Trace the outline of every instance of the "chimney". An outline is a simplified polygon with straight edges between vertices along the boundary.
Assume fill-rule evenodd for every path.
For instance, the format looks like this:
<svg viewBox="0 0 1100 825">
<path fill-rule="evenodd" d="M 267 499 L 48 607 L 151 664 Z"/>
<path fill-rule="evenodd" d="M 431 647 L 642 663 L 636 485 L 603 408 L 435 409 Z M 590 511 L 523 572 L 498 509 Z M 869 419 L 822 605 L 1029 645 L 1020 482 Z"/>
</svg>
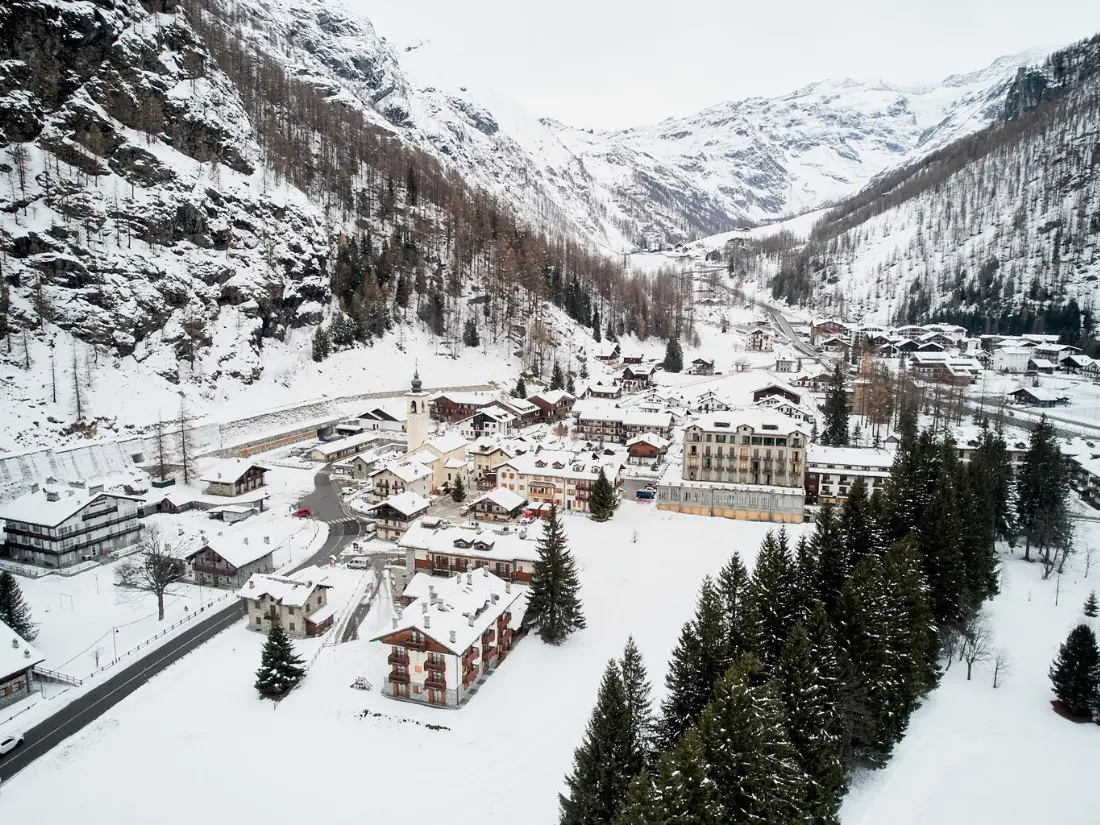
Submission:
<svg viewBox="0 0 1100 825">
<path fill-rule="evenodd" d="M 488 577 L 489 573 L 488 568 L 486 567 L 482 567 L 483 575 L 484 577 Z"/>
<path fill-rule="evenodd" d="M 249 541 L 247 536 L 246 536 L 244 537 L 243 538 L 243 543 L 244 545 L 248 545 Z"/>
<path fill-rule="evenodd" d="M 25 648 L 24 651 L 24 658 L 28 658 L 27 659 L 31 658 L 31 652 L 29 648 Z"/>
<path fill-rule="evenodd" d="M 52 490 L 46 490 L 46 497 L 47 501 L 54 502 L 58 501 L 60 498 L 59 492 Z"/>
<path fill-rule="evenodd" d="M 422 612 L 423 614 L 427 614 L 429 606 L 429 604 L 427 603 L 422 602 Z M 432 597 L 434 604 L 434 593 Z"/>
<path fill-rule="evenodd" d="M 449 636 L 451 645 L 456 643 L 456 631 L 452 630 L 451 630 Z"/>
<path fill-rule="evenodd" d="M 426 629 L 430 629 L 430 616 L 425 615 L 423 618 L 423 622 L 425 630 Z"/>
<path fill-rule="evenodd" d="M 505 591 L 506 593 L 510 594 L 511 592 L 511 582 L 506 582 Z"/>
<path fill-rule="evenodd" d="M 17 638 L 13 638 L 12 641 L 12 648 L 14 649 L 18 649 L 19 645 L 19 641 Z"/>
<path fill-rule="evenodd" d="M 265 545 L 269 545 L 270 543 L 270 537 L 265 535 L 263 538 L 263 541 Z"/>
<path fill-rule="evenodd" d="M 397 606 L 396 610 L 397 614 L 397 617 L 400 619 L 403 615 L 403 609 L 401 606 Z"/>
<path fill-rule="evenodd" d="M 30 485 L 30 490 L 31 494 L 38 493 L 40 489 L 39 484 L 35 483 L 34 483 Z"/>
<path fill-rule="evenodd" d="M 468 572 L 467 575 L 467 585 L 472 585 L 472 573 Z"/>
<path fill-rule="evenodd" d="M 474 616 L 470 615 L 468 619 L 468 625 L 471 627 L 475 626 L 474 625 Z"/>
<path fill-rule="evenodd" d="M 248 583 L 250 589 L 254 589 L 255 585 L 253 581 L 250 579 Z"/>
<path fill-rule="evenodd" d="M 495 593 L 491 594 L 491 600 L 493 604 L 496 604 L 499 600 L 499 594 Z"/>
<path fill-rule="evenodd" d="M 398 617 L 394 617 L 392 620 L 392 625 L 395 630 L 398 626 L 399 621 Z"/>
</svg>

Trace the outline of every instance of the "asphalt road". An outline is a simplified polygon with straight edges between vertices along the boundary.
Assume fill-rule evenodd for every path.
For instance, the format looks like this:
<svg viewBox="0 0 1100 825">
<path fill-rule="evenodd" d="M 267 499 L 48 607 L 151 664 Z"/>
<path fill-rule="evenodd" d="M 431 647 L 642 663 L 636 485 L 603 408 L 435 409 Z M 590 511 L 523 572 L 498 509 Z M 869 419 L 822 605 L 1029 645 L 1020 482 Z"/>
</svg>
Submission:
<svg viewBox="0 0 1100 825">
<path fill-rule="evenodd" d="M 238 602 L 210 614 L 140 659 L 122 669 L 102 684 L 92 689 L 41 723 L 23 732 L 26 739 L 23 745 L 0 759 L 0 780 L 7 781 L 25 767 L 95 720 L 154 676 L 239 620 L 243 616 L 242 605 Z M 302 499 L 302 505 L 311 509 L 314 518 L 331 522 L 329 537 L 319 550 L 296 566 L 295 571 L 314 564 L 327 564 L 330 555 L 338 555 L 345 544 L 360 534 L 360 525 L 357 520 L 348 518 L 339 495 L 326 472 L 315 476 L 315 491 Z"/>
</svg>

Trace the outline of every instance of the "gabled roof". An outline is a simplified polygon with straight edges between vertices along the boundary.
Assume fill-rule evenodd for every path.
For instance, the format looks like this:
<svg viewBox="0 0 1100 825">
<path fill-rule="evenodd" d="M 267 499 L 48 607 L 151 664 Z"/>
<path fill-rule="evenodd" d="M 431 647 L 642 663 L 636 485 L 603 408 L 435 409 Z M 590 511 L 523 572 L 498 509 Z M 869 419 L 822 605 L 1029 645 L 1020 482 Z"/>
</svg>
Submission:
<svg viewBox="0 0 1100 825">
<path fill-rule="evenodd" d="M 628 449 L 635 444 L 647 444 L 661 450 L 666 449 L 669 445 L 669 441 L 654 433 L 647 432 L 634 437 L 628 440 L 625 445 Z"/>
<path fill-rule="evenodd" d="M 468 447 L 468 442 L 461 434 L 456 431 L 450 431 L 450 432 L 437 436 L 426 441 L 425 446 L 436 452 L 441 456 L 446 454 L 463 448 Z"/>
<path fill-rule="evenodd" d="M 527 502 L 526 498 L 513 491 L 507 489 L 498 487 L 475 499 L 471 504 L 475 504 L 485 501 L 495 504 L 504 510 L 510 512 L 522 506 Z"/>
<path fill-rule="evenodd" d="M 1021 387 L 1008 394 L 1013 395 L 1027 395 L 1037 401 L 1057 402 L 1068 398 L 1065 394 L 1058 394 L 1041 387 Z"/>
<path fill-rule="evenodd" d="M 207 484 L 214 483 L 231 484 L 235 483 L 247 473 L 250 469 L 255 468 L 263 472 L 269 472 L 268 468 L 246 459 L 235 458 L 221 460 L 211 467 L 200 477 L 200 481 Z M 372 433 L 371 438 L 375 437 Z"/>
<path fill-rule="evenodd" d="M 557 390 L 546 390 L 529 396 L 529 400 L 534 403 L 536 399 L 541 401 L 551 406 L 555 406 L 565 401 L 574 401 L 575 397 L 564 390 L 559 389 Z"/>
<path fill-rule="evenodd" d="M 429 500 L 420 495 L 412 492 L 406 492 L 388 498 L 367 508 L 367 512 L 371 512 L 383 507 L 389 507 L 409 518 L 426 511 L 430 504 Z"/>
<path fill-rule="evenodd" d="M 261 541 L 251 541 L 246 544 L 244 537 L 218 537 L 203 543 L 186 554 L 184 558 L 190 560 L 207 548 L 211 549 L 219 556 L 233 566 L 238 569 L 254 562 L 273 552 L 275 548 L 269 544 L 265 544 Z"/>
<path fill-rule="evenodd" d="M 417 573 L 405 588 L 405 595 L 417 597 L 372 641 L 377 641 L 405 630 L 416 629 L 452 653 L 460 655 L 477 642 L 485 631 L 495 626 L 497 619 L 507 612 L 511 612 L 514 625 L 520 623 L 526 610 L 528 592 L 526 587 L 504 581 L 483 567 L 478 570 L 448 578 L 435 577 L 427 573 Z"/>
<path fill-rule="evenodd" d="M 32 667 L 45 661 L 45 656 L 40 653 L 30 644 L 4 623 L 0 621 L 0 682 L 5 681 L 7 677 Z"/>
<path fill-rule="evenodd" d="M 113 492 L 104 492 L 97 486 L 88 487 L 49 483 L 42 486 L 39 490 L 25 494 L 0 506 L 0 518 L 9 521 L 17 521 L 54 528 L 100 499 L 107 497 L 135 501 L 142 501 L 142 499 Z"/>
<path fill-rule="evenodd" d="M 423 463 L 412 461 L 406 461 L 387 464 L 371 473 L 371 477 L 387 471 L 405 483 L 409 484 L 432 475 L 433 471 Z"/>
<path fill-rule="evenodd" d="M 246 583 L 237 593 L 239 597 L 255 600 L 268 595 L 282 605 L 299 607 L 304 605 L 318 588 L 329 589 L 332 585 L 325 583 L 327 575 L 320 567 L 309 567 L 288 576 L 278 576 L 267 574 L 253 574 Z"/>
</svg>

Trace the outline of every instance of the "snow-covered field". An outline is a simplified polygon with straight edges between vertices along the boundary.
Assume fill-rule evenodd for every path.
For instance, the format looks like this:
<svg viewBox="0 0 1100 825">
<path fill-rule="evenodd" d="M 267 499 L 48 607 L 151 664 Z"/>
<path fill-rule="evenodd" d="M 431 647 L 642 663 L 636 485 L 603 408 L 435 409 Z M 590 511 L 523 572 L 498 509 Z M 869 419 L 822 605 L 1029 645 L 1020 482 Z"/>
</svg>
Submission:
<svg viewBox="0 0 1100 825">
<path fill-rule="evenodd" d="M 195 788 L 199 807 L 227 821 L 242 816 L 267 821 L 361 822 L 367 809 L 371 820 L 406 816 L 411 804 L 445 805 L 455 825 L 474 823 L 542 824 L 556 821 L 556 796 L 589 712 L 606 659 L 619 654 L 628 634 L 635 634 L 656 686 L 663 684 L 664 666 L 682 623 L 690 617 L 701 576 L 717 572 L 730 553 L 739 550 L 750 565 L 769 526 L 659 513 L 649 505 L 626 502 L 605 526 L 575 517 L 564 522 L 580 566 L 588 628 L 557 649 L 528 636 L 464 709 L 450 711 L 391 701 L 377 693 L 387 653 L 368 639 L 388 622 L 388 600 L 367 616 L 358 641 L 323 649 L 304 685 L 278 706 L 257 699 L 252 687 L 263 638 L 241 625 L 225 632 L 159 676 L 79 734 L 4 785 L 4 816 L 16 821 L 62 822 L 94 810 L 118 825 L 155 821 L 160 825 L 193 822 L 197 809 L 178 800 L 182 778 Z M 365 693 L 349 687 L 357 676 L 365 676 L 377 689 Z M 104 793 L 125 775 L 125 792 Z M 65 794 L 50 792 L 63 782 Z"/>
</svg>

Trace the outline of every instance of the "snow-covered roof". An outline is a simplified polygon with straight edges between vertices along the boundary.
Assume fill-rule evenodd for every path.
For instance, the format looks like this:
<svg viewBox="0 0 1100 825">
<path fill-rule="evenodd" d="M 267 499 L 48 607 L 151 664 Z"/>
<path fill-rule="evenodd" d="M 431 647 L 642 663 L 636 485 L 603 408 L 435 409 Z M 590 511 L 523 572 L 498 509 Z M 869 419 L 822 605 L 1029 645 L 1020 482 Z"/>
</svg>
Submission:
<svg viewBox="0 0 1100 825">
<path fill-rule="evenodd" d="M 424 511 L 430 506 L 429 500 L 416 493 L 406 492 L 388 498 L 366 509 L 368 513 L 386 505 L 407 517 L 409 517 Z"/>
<path fill-rule="evenodd" d="M 555 390 L 547 390 L 531 395 L 529 400 L 536 398 L 553 406 L 558 404 L 565 400 L 575 400 L 573 395 L 561 389 Z"/>
<path fill-rule="evenodd" d="M 45 657 L 30 644 L 4 623 L 0 621 L 0 681 L 5 681 L 7 677 L 45 661 Z"/>
<path fill-rule="evenodd" d="M 36 491 L 29 492 L 0 506 L 0 519 L 7 521 L 15 521 L 50 527 L 57 526 L 101 498 L 108 497 L 133 501 L 139 501 L 143 499 L 112 492 L 103 492 L 96 484 L 91 487 L 58 484 L 46 484 Z"/>
<path fill-rule="evenodd" d="M 1064 394 L 1059 394 L 1041 387 L 1021 387 L 1009 393 L 1010 395 L 1023 394 L 1029 395 L 1037 401 L 1044 402 L 1056 402 L 1067 398 L 1068 396 Z"/>
<path fill-rule="evenodd" d="M 470 526 L 442 523 L 434 519 L 421 519 L 410 526 L 397 542 L 398 548 L 418 550 L 430 553 L 460 554 L 498 561 L 522 561 L 533 562 L 538 559 L 537 538 L 541 533 L 541 521 L 520 530 L 508 528 L 491 529 L 480 525 Z"/>
<path fill-rule="evenodd" d="M 436 577 L 422 572 L 415 575 L 406 588 L 405 595 L 416 595 L 415 600 L 402 610 L 401 614 L 393 619 L 390 626 L 371 641 L 376 641 L 397 632 L 414 628 L 455 654 L 461 655 L 472 645 L 478 642 L 485 631 L 495 626 L 496 620 L 506 612 L 511 612 L 514 624 L 521 622 L 526 609 L 527 587 L 502 580 L 483 567 L 478 570 L 445 578 Z"/>
<path fill-rule="evenodd" d="M 495 421 L 499 424 L 507 424 L 516 421 L 517 417 L 514 413 L 496 406 L 482 407 L 476 411 L 475 415 L 481 415 Z"/>
<path fill-rule="evenodd" d="M 483 501 L 487 501 L 497 505 L 506 511 L 511 511 L 520 507 L 526 503 L 527 499 L 517 493 L 506 488 L 502 488 L 498 487 L 475 499 L 471 504 L 476 504 Z"/>
<path fill-rule="evenodd" d="M 447 433 L 433 437 L 425 442 L 425 446 L 443 455 L 469 446 L 468 441 L 458 432 L 453 430 Z"/>
<path fill-rule="evenodd" d="M 528 415 L 538 412 L 538 406 L 524 398 L 507 397 L 496 402 L 498 404 L 511 409 L 520 415 Z"/>
<path fill-rule="evenodd" d="M 406 484 L 414 482 L 432 475 L 432 469 L 416 461 L 403 461 L 388 464 L 370 474 L 372 477 L 388 471 Z M 431 460 L 435 460 L 434 455 Z"/>
<path fill-rule="evenodd" d="M 696 426 L 706 431 L 732 431 L 739 427 L 750 426 L 757 433 L 768 431 L 774 431 L 784 434 L 796 432 L 805 433 L 804 424 L 768 407 L 753 406 L 734 408 L 726 412 L 708 413 L 688 426 Z"/>
<path fill-rule="evenodd" d="M 580 420 L 584 419 L 621 421 L 624 414 L 624 409 L 617 404 L 597 399 L 582 399 L 574 404 L 571 412 L 574 418 Z"/>
<path fill-rule="evenodd" d="M 672 417 L 670 413 L 664 412 L 649 412 L 630 408 L 623 417 L 623 426 L 636 427 L 643 427 L 650 430 L 665 430 L 672 426 Z"/>
<path fill-rule="evenodd" d="M 468 459 L 452 458 L 446 461 L 444 465 L 444 469 L 460 469 L 468 466 Z"/>
<path fill-rule="evenodd" d="M 312 452 L 316 452 L 325 455 L 332 455 L 362 446 L 370 444 L 377 440 L 379 436 L 376 431 L 368 431 L 339 440 L 326 443 L 322 443 L 312 448 Z"/>
<path fill-rule="evenodd" d="M 262 537 L 247 535 L 232 535 L 226 536 L 210 537 L 198 547 L 193 547 L 183 558 L 191 559 L 208 546 L 223 559 L 238 569 L 254 562 L 273 552 L 275 548 L 273 544 L 263 542 Z"/>
<path fill-rule="evenodd" d="M 614 483 L 617 478 L 622 459 L 621 455 L 606 456 L 597 451 L 543 450 L 537 453 L 529 452 L 512 458 L 500 466 L 514 468 L 518 473 L 553 477 L 592 480 L 597 478 L 602 467 L 608 480 Z"/>
<path fill-rule="evenodd" d="M 440 391 L 429 396 L 429 401 L 436 401 L 441 399 L 445 399 L 459 405 L 482 406 L 490 403 L 498 397 L 496 393 L 492 392 L 472 392 L 450 391 Z"/>
<path fill-rule="evenodd" d="M 668 440 L 654 433 L 648 432 L 631 438 L 627 441 L 625 446 L 628 448 L 636 444 L 643 443 L 648 444 L 660 450 L 667 448 L 669 444 Z"/>
<path fill-rule="evenodd" d="M 753 390 L 753 394 L 768 390 L 778 390 L 795 396 L 800 399 L 805 395 L 804 390 L 781 380 L 776 379 L 768 382 L 768 383 Z"/>
<path fill-rule="evenodd" d="M 843 467 L 850 467 L 889 471 L 893 465 L 895 454 L 892 450 L 852 447 L 838 447 L 810 444 L 806 451 L 806 465 Z"/>
<path fill-rule="evenodd" d="M 250 460 L 238 458 L 222 459 L 212 466 L 200 476 L 200 481 L 207 484 L 214 483 L 232 484 L 239 480 L 249 470 L 254 467 L 267 473 L 269 469 Z"/>
<path fill-rule="evenodd" d="M 1055 368 L 1055 364 L 1049 360 L 1044 358 L 1032 357 L 1029 362 L 1034 365 L 1035 369 L 1049 369 L 1053 370 Z"/>
<path fill-rule="evenodd" d="M 259 573 L 253 574 L 245 584 L 236 594 L 240 597 L 254 600 L 267 596 L 284 605 L 297 607 L 304 605 L 318 588 L 331 588 L 325 582 L 327 575 L 321 567 L 307 567 L 289 576 L 279 576 Z"/>
</svg>

